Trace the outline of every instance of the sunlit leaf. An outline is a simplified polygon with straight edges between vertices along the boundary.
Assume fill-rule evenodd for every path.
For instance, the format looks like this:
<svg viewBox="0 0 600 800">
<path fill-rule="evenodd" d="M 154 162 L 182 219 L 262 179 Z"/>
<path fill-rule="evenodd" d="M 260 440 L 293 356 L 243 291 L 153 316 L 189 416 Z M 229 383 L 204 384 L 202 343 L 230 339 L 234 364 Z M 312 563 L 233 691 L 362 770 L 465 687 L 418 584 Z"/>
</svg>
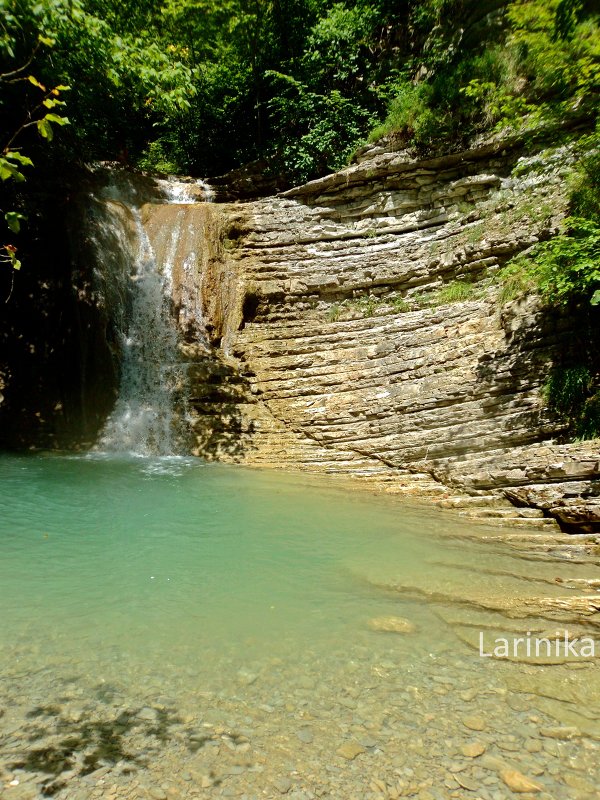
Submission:
<svg viewBox="0 0 600 800">
<path fill-rule="evenodd" d="M 4 245 L 2 249 L 6 252 L 6 258 L 4 258 L 5 261 L 8 260 L 13 268 L 18 271 L 21 267 L 21 262 L 16 255 L 17 249 L 14 245 L 8 244 L 9 245 Z"/>
<path fill-rule="evenodd" d="M 0 157 L 0 179 L 3 181 L 10 179 L 14 180 L 17 182 L 24 182 L 25 177 L 18 168 L 5 157 Z"/>
<path fill-rule="evenodd" d="M 50 141 L 52 140 L 53 136 L 53 132 L 51 123 L 45 118 L 44 118 L 36 122 L 38 131 L 42 137 Z"/>
<path fill-rule="evenodd" d="M 28 75 L 27 79 L 31 84 L 35 86 L 41 90 L 45 92 L 46 91 L 46 87 L 36 78 L 32 75 Z"/>
<path fill-rule="evenodd" d="M 18 151 L 10 150 L 4 154 L 4 158 L 19 162 L 20 163 L 27 166 L 33 166 L 32 160 Z"/>
<path fill-rule="evenodd" d="M 25 219 L 24 215 L 18 212 L 14 211 L 9 211 L 4 214 L 5 220 L 10 230 L 14 233 L 20 233 L 21 221 Z"/>
<path fill-rule="evenodd" d="M 49 113 L 44 117 L 44 121 L 45 121 L 63 126 L 70 123 L 68 117 L 63 117 L 54 113 Z"/>
</svg>

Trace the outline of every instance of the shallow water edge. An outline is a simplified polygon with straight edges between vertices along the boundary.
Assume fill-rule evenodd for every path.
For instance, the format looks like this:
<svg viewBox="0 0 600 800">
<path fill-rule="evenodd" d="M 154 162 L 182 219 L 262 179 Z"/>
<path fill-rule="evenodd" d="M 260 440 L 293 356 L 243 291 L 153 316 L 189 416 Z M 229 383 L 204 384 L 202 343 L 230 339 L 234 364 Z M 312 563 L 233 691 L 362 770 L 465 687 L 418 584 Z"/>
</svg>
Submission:
<svg viewBox="0 0 600 800">
<path fill-rule="evenodd" d="M 596 661 L 569 659 L 546 664 L 480 658 L 477 638 L 566 629 L 596 637 L 595 584 L 600 578 L 598 546 L 588 540 L 565 542 L 559 534 L 552 549 L 538 547 L 540 533 L 472 525 L 451 514 L 393 497 L 348 490 L 336 481 L 250 470 L 183 459 L 126 459 L 52 456 L 0 458 L 2 650 L 1 654 L 0 777 L 6 798 L 202 797 L 387 798 L 413 796 L 427 800 L 471 795 L 489 800 L 511 797 L 518 783 L 540 798 L 589 798 L 597 795 L 600 736 L 600 685 Z"/>
</svg>

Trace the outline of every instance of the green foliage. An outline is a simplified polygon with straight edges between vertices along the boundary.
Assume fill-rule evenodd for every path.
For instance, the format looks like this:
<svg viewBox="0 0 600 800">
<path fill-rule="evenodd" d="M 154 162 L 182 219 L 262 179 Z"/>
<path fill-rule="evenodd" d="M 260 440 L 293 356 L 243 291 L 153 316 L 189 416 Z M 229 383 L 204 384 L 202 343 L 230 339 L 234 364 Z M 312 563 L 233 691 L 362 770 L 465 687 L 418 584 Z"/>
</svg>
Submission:
<svg viewBox="0 0 600 800">
<path fill-rule="evenodd" d="M 11 244 L 6 244 L 0 247 L 0 263 L 7 263 L 15 270 L 19 271 L 22 265 L 17 256 L 17 248 Z"/>
<path fill-rule="evenodd" d="M 343 317 L 348 318 L 360 317 L 369 318 L 382 311 L 389 313 L 390 309 L 396 313 L 403 313 L 424 308 L 434 308 L 444 305 L 478 299 L 485 295 L 489 286 L 489 278 L 477 283 L 464 279 L 458 279 L 449 282 L 435 290 L 414 294 L 408 299 L 399 294 L 380 296 L 368 294 L 341 301 L 332 305 L 328 310 L 327 319 L 331 322 L 336 321 Z"/>
<path fill-rule="evenodd" d="M 329 309 L 327 315 L 328 321 L 333 322 L 338 320 L 343 317 L 352 319 L 357 317 L 364 318 L 371 318 L 380 310 L 391 305 L 394 307 L 400 302 L 400 298 L 384 298 L 368 294 L 334 303 Z M 397 311 L 404 310 L 408 310 L 405 308 L 396 307 Z"/>
<path fill-rule="evenodd" d="M 571 109 L 589 106 L 591 114 L 597 113 L 593 98 L 600 87 L 600 29 L 597 12 L 578 0 L 515 0 L 506 6 L 506 26 L 497 43 L 491 40 L 484 50 L 469 45 L 468 36 L 458 45 L 451 44 L 444 49 L 444 18 L 432 2 L 425 3 L 418 17 L 435 23 L 439 32 L 422 52 L 420 81 L 410 80 L 408 74 L 396 87 L 396 93 L 391 96 L 385 121 L 370 134 L 371 141 L 392 134 L 425 150 L 441 140 L 463 142 L 472 134 L 486 130 L 518 129 L 539 124 L 541 120 L 566 113 Z"/>
<path fill-rule="evenodd" d="M 570 202 L 571 215 L 564 220 L 562 232 L 512 260 L 499 272 L 500 298 L 502 302 L 536 290 L 547 303 L 557 305 L 583 300 L 600 306 L 600 157 L 598 149 L 600 142 L 600 131 L 582 140 L 582 147 L 587 150 L 572 178 L 572 188 Z"/>
<path fill-rule="evenodd" d="M 137 161 L 137 166 L 142 169 L 153 172 L 167 174 L 174 174 L 180 171 L 180 165 L 169 157 L 168 152 L 168 144 L 159 139 L 150 143 L 147 150 Z"/>
<path fill-rule="evenodd" d="M 283 87 L 269 104 L 275 125 L 286 135 L 280 139 L 274 154 L 287 173 L 296 181 L 305 181 L 325 172 L 337 169 L 345 165 L 362 133 L 372 122 L 372 117 L 367 110 L 358 106 L 335 89 L 326 95 L 314 93 L 305 85 L 288 76 L 272 72 L 271 76 L 279 82 Z"/>
<path fill-rule="evenodd" d="M 476 296 L 478 290 L 475 284 L 467 280 L 454 280 L 444 285 L 439 291 L 436 298 L 438 304 L 442 304 L 459 302 L 463 302 L 472 299 Z"/>
<path fill-rule="evenodd" d="M 69 103 L 69 117 L 72 124 L 70 143 L 76 154 L 90 157 L 109 158 L 138 145 L 139 138 L 149 134 L 154 126 L 170 121 L 189 108 L 196 91 L 194 70 L 182 59 L 180 50 L 160 41 L 151 28 L 125 32 L 118 23 L 120 19 L 134 15 L 135 2 L 125 2 L 118 11 L 86 0 L 0 0 L 6 15 L 0 43 L 0 72 L 10 72 L 14 64 L 28 60 L 35 68 L 35 78 L 29 76 L 28 81 L 42 92 L 45 85 L 56 86 L 56 94 L 45 98 L 44 105 L 48 113 L 36 122 L 39 134 L 49 142 L 53 137 L 54 126 L 67 124 L 60 110 L 64 102 L 58 95 L 72 84 L 76 89 Z M 0 98 L 0 110 L 10 106 L 18 113 L 20 102 L 17 87 L 12 80 Z"/>
<path fill-rule="evenodd" d="M 486 278 L 474 282 L 466 278 L 456 279 L 449 281 L 437 289 L 419 292 L 411 297 L 411 300 L 417 308 L 436 308 L 444 305 L 481 299 L 486 296 L 491 282 L 490 278 Z"/>
<path fill-rule="evenodd" d="M 494 126 L 495 130 L 501 130 L 518 125 L 529 112 L 533 111 L 535 107 L 522 96 L 515 95 L 508 87 L 498 84 L 493 81 L 486 81 L 476 78 L 470 81 L 468 85 L 461 90 L 467 99 L 473 102 L 475 106 L 481 108 L 483 118 L 486 124 Z"/>
<path fill-rule="evenodd" d="M 22 213 L 15 211 L 9 211 L 4 213 L 4 218 L 6 223 L 9 229 L 14 233 L 19 233 L 21 226 L 21 222 L 27 218 Z"/>
<path fill-rule="evenodd" d="M 522 0 L 510 4 L 507 14 L 512 29 L 507 44 L 518 60 L 520 72 L 528 84 L 527 93 L 539 103 L 549 99 L 578 101 L 585 98 L 587 93 L 598 89 L 600 82 L 600 53 L 598 20 L 597 16 L 582 17 L 583 6 L 559 0 Z"/>
<path fill-rule="evenodd" d="M 31 58 L 31 71 L 41 86 L 74 87 L 68 103 L 69 126 L 52 146 L 52 154 L 66 160 L 114 159 L 165 172 L 177 170 L 209 176 L 257 159 L 269 160 L 270 168 L 288 182 L 306 180 L 341 166 L 370 132 L 372 140 L 391 134 L 426 151 L 450 140 L 459 146 L 471 134 L 494 127 L 519 127 L 525 118 L 537 118 L 554 104 L 556 110 L 590 102 L 599 85 L 598 23 L 589 5 L 576 0 L 517 0 L 507 3 L 505 23 L 481 18 L 474 0 L 228 0 L 0 0 L 0 73 Z M 61 123 L 49 115 L 65 119 L 62 95 L 44 99 L 45 117 L 38 115 L 35 127 L 48 143 Z M 0 115 L 21 118 L 29 103 L 19 85 L 2 86 Z M 33 81 L 27 90 L 42 91 Z"/>
<path fill-rule="evenodd" d="M 43 117 L 36 121 L 36 126 L 41 136 L 49 141 L 53 139 L 54 134 L 53 125 L 63 126 L 69 123 L 68 118 L 59 116 L 59 115 L 52 113 L 48 113 Z"/>
<path fill-rule="evenodd" d="M 592 305 L 600 304 L 600 226 L 594 222 L 581 218 L 569 217 L 566 221 L 566 233 L 556 236 L 537 247 L 533 258 L 541 294 L 551 303 L 565 303 L 578 295 L 589 298 Z"/>
<path fill-rule="evenodd" d="M 575 32 L 576 27 L 582 16 L 584 5 L 582 0 L 560 0 L 555 13 L 555 25 L 553 38 L 558 39 L 567 40 L 572 38 Z"/>
<path fill-rule="evenodd" d="M 568 367 L 555 367 L 551 370 L 543 390 L 549 409 L 562 417 L 576 436 L 583 439 L 593 438 L 600 435 L 600 389 L 598 389 L 598 376 L 594 376 L 588 366 L 580 364 Z"/>
<path fill-rule="evenodd" d="M 572 180 L 570 201 L 572 213 L 577 216 L 592 220 L 600 220 L 600 131 L 587 137 L 582 138 L 580 145 L 585 154 L 579 163 L 578 168 Z"/>
<path fill-rule="evenodd" d="M 391 135 L 422 150 L 427 150 L 443 142 L 446 147 L 451 139 L 454 143 L 463 141 L 480 126 L 490 125 L 492 112 L 491 91 L 492 79 L 501 69 L 500 61 L 491 50 L 482 55 L 470 55 L 455 64 L 446 60 L 440 61 L 438 71 L 428 79 L 416 82 L 403 75 L 396 81 L 385 121 L 370 134 L 370 141 L 376 141 L 383 136 Z M 494 98 L 496 105 L 506 105 L 507 99 Z"/>
<path fill-rule="evenodd" d="M 329 309 L 327 314 L 327 318 L 329 322 L 333 322 L 337 321 L 340 317 L 342 310 L 340 304 L 336 303 L 331 305 Z"/>
<path fill-rule="evenodd" d="M 428 88 L 426 84 L 414 85 L 408 82 L 398 86 L 397 93 L 390 102 L 387 116 L 384 122 L 373 129 L 369 135 L 369 141 L 377 141 L 387 135 L 394 134 L 409 139 L 413 137 L 422 139 L 423 123 L 428 110 L 427 100 Z"/>
<path fill-rule="evenodd" d="M 538 245 L 530 252 L 514 259 L 498 273 L 501 286 L 500 300 L 504 302 L 532 291 L 538 291 L 545 301 L 553 305 L 565 304 L 575 299 L 588 299 L 592 305 L 600 305 L 600 226 L 593 221 L 575 217 L 570 217 L 565 220 L 566 231 Z"/>
<path fill-rule="evenodd" d="M 19 184 L 25 182 L 26 178 L 23 168 L 33 166 L 33 160 L 16 148 L 16 144 L 30 128 L 35 127 L 42 138 L 52 141 L 55 125 L 62 126 L 69 124 L 69 119 L 51 109 L 59 109 L 65 105 L 60 95 L 71 87 L 60 84 L 48 90 L 33 74 L 27 74 L 27 70 L 41 46 L 51 47 L 55 40 L 38 32 L 37 40 L 33 43 L 31 54 L 23 63 L 0 73 L 0 86 L 32 86 L 37 90 L 36 99 L 32 101 L 26 96 L 27 103 L 25 121 L 13 123 L 2 145 L 0 160 L 0 181 Z M 21 269 L 21 262 L 17 255 L 17 248 L 12 242 L 0 245 L 0 262 L 10 265 L 15 270 Z M 10 233 L 19 234 L 21 230 L 21 223 L 27 219 L 26 215 L 16 210 L 3 210 L 3 218 Z M 7 34 L 9 27 L 4 27 L 0 41 L 0 51 L 13 55 L 12 44 Z M 8 23 L 16 24 L 16 20 L 9 16 Z"/>
<path fill-rule="evenodd" d="M 32 160 L 15 150 L 6 149 L 0 159 L 0 180 L 4 181 L 12 179 L 17 182 L 24 182 L 26 178 L 22 170 L 22 166 L 33 166 Z"/>
<path fill-rule="evenodd" d="M 498 294 L 498 300 L 501 305 L 516 299 L 538 291 L 538 283 L 536 274 L 532 267 L 532 263 L 524 254 L 523 256 L 513 259 L 504 267 L 500 270 L 497 276 L 497 280 L 499 289 Z"/>
<path fill-rule="evenodd" d="M 371 295 L 366 295 L 353 300 L 349 302 L 349 307 L 352 312 L 359 314 L 363 317 L 370 318 L 375 314 L 381 304 L 381 299 Z"/>
<path fill-rule="evenodd" d="M 393 309 L 398 313 L 407 312 L 411 310 L 411 306 L 402 296 L 398 296 L 393 299 L 391 304 Z"/>
<path fill-rule="evenodd" d="M 338 1 L 316 23 L 309 34 L 306 44 L 306 49 L 302 59 L 302 73 L 315 86 L 332 89 L 340 89 L 345 86 L 349 88 L 359 82 L 363 76 L 368 63 L 368 48 L 372 41 L 379 19 L 376 9 L 365 3 L 350 7 Z"/>
<path fill-rule="evenodd" d="M 593 221 L 569 216 L 565 221 L 565 232 L 539 244 L 528 253 L 513 259 L 499 274 L 499 280 L 502 287 L 501 300 L 505 301 L 533 291 L 539 292 L 545 301 L 553 305 L 565 304 L 574 299 L 588 299 L 592 305 L 600 305 L 600 226 Z"/>
</svg>

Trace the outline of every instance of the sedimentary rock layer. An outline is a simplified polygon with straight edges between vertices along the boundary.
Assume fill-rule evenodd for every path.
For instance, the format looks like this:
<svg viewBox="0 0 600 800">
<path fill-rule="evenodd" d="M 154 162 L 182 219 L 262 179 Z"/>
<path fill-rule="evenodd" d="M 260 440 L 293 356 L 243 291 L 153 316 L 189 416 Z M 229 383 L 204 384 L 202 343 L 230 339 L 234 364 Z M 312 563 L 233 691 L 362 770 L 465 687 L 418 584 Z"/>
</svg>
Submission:
<svg viewBox="0 0 600 800">
<path fill-rule="evenodd" d="M 393 153 L 378 154 L 344 171 L 272 198 L 247 203 L 197 207 L 191 213 L 210 222 L 212 249 L 177 300 L 184 320 L 192 316 L 184 298 L 200 291 L 207 330 L 228 378 L 219 383 L 219 396 L 206 397 L 206 376 L 196 382 L 198 452 L 249 463 L 372 475 L 405 488 L 443 492 L 443 485 L 471 493 L 504 494 L 519 506 L 532 506 L 570 526 L 598 530 L 598 444 L 557 445 L 566 433 L 563 423 L 548 412 L 541 390 L 551 366 L 570 363 L 582 337 L 589 337 L 592 322 L 579 313 L 544 309 L 536 299 L 500 303 L 494 275 L 508 259 L 555 232 L 565 210 L 565 178 L 574 158 L 569 147 L 525 156 L 518 148 L 489 147 L 428 161 L 415 162 Z M 235 448 L 226 433 L 235 417 Z"/>
</svg>

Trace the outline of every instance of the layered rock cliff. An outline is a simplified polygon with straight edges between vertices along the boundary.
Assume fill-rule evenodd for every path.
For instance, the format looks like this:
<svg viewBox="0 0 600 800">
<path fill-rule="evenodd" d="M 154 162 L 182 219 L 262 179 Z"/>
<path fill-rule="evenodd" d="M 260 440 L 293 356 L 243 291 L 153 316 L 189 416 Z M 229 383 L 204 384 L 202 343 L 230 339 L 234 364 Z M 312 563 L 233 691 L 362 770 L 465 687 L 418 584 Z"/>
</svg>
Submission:
<svg viewBox="0 0 600 800">
<path fill-rule="evenodd" d="M 158 263 L 168 272 L 173 309 L 179 323 L 181 360 L 187 364 L 191 451 L 203 457 L 246 464 L 348 475 L 395 492 L 425 493 L 469 513 L 543 527 L 559 522 L 568 530 L 600 531 L 600 454 L 597 441 L 572 443 L 564 423 L 549 412 L 542 390 L 552 365 L 571 365 L 581 347 L 599 339 L 598 317 L 591 308 L 546 309 L 535 297 L 504 303 L 495 276 L 506 261 L 555 231 L 566 209 L 566 178 L 575 159 L 575 144 L 526 151 L 521 143 L 507 141 L 418 162 L 401 153 L 372 149 L 348 169 L 276 196 L 245 202 L 207 202 L 202 191 L 184 203 L 165 203 L 165 184 L 124 177 Z M 40 284 L 28 297 L 50 285 L 55 305 L 44 310 L 44 330 L 15 331 L 23 307 L 15 304 L 5 341 L 17 342 L 17 356 L 5 360 L 10 381 L 1 413 L 4 444 L 51 447 L 90 446 L 115 397 L 119 366 L 118 315 L 127 303 L 127 269 L 117 240 L 97 242 L 112 231 L 95 218 L 104 202 L 91 181 L 92 202 L 77 203 L 71 217 L 73 261 L 60 285 Z M 17 369 L 27 374 L 15 382 Z"/>
<path fill-rule="evenodd" d="M 199 296 L 213 349 L 203 368 L 194 367 L 193 398 L 197 454 L 248 463 L 369 476 L 396 490 L 442 492 L 444 485 L 472 495 L 503 495 L 519 506 L 532 506 L 570 526 L 596 531 L 600 518 L 599 443 L 565 444 L 565 425 L 549 413 L 541 391 L 552 364 L 569 364 L 581 340 L 596 336 L 598 318 L 581 310 L 548 311 L 534 298 L 502 304 L 493 275 L 511 257 L 554 232 L 565 210 L 565 179 L 574 157 L 570 146 L 525 154 L 520 145 L 503 143 L 427 161 L 412 161 L 399 153 L 370 153 L 356 166 L 275 197 L 244 204 L 217 204 L 188 211 L 210 231 L 211 249 L 198 262 L 196 274 L 181 275 L 183 290 L 176 299 L 184 322 L 196 314 L 185 298 Z M 188 353 L 195 337 L 188 337 Z"/>
</svg>

